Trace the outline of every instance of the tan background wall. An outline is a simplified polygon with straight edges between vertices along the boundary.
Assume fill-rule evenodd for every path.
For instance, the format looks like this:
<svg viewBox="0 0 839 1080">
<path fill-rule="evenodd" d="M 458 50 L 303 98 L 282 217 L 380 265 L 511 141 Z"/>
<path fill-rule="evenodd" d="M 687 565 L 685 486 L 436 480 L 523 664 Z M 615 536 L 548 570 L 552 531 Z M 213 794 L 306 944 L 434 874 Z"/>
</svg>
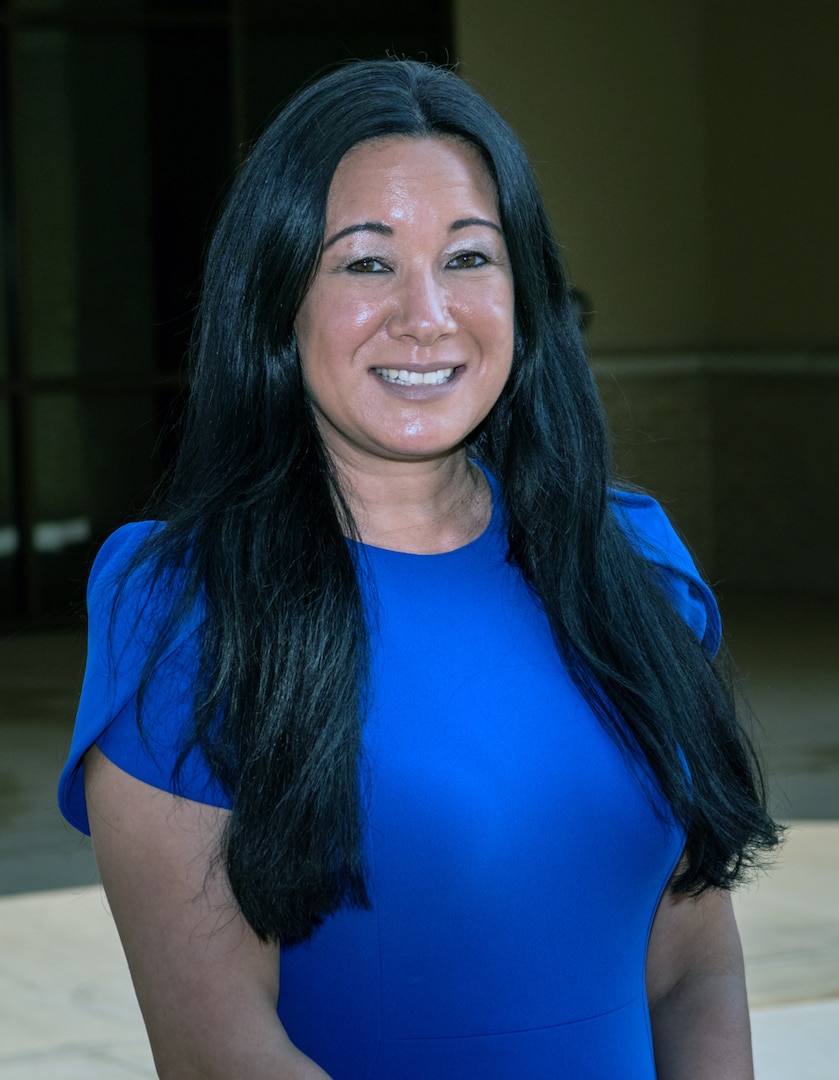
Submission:
<svg viewBox="0 0 839 1080">
<path fill-rule="evenodd" d="M 588 336 L 614 433 L 618 470 L 659 494 L 689 537 L 711 575 L 730 585 L 839 593 L 839 501 L 832 496 L 832 480 L 839 471 L 839 223 L 839 6 L 831 0 L 804 0 L 793 9 L 779 0 L 554 0 L 456 0 L 456 38 L 464 72 L 506 116 L 526 141 L 574 281 L 590 298 L 595 315 Z"/>
<path fill-rule="evenodd" d="M 512 123 L 529 148 L 574 281 L 589 294 L 597 313 L 589 337 L 594 352 L 731 346 L 835 348 L 839 342 L 839 201 L 836 196 L 839 160 L 839 6 L 831 0 L 804 0 L 793 9 L 781 0 L 635 0 L 456 0 L 456 40 L 464 71 Z"/>
<path fill-rule="evenodd" d="M 684 347 L 704 339 L 705 188 L 705 145 L 702 90 L 702 23 L 691 0 L 646 0 L 640 4 L 610 0 L 516 0 L 456 0 L 456 40 L 464 71 L 522 135 L 532 158 L 574 282 L 588 294 L 596 311 L 590 341 L 597 351 Z"/>
<path fill-rule="evenodd" d="M 839 5 L 831 0 L 803 0 L 794 6 L 777 0 L 708 0 L 707 31 L 708 46 L 705 81 L 709 137 L 708 144 L 710 266 L 708 303 L 713 343 L 763 348 L 834 349 L 839 345 Z"/>
</svg>

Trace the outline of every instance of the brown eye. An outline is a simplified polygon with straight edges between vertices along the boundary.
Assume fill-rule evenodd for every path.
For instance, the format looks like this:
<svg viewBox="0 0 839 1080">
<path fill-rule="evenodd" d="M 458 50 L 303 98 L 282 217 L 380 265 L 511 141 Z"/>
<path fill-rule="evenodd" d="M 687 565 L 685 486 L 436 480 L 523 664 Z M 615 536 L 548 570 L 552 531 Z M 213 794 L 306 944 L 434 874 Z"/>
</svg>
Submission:
<svg viewBox="0 0 839 1080">
<path fill-rule="evenodd" d="M 488 260 L 481 254 L 477 252 L 463 252 L 451 259 L 447 265 L 449 268 L 458 269 L 468 269 L 478 267 L 486 264 Z"/>
<path fill-rule="evenodd" d="M 364 257 L 348 265 L 347 269 L 352 272 L 357 273 L 376 273 L 385 272 L 388 268 L 379 260 L 372 257 Z"/>
</svg>

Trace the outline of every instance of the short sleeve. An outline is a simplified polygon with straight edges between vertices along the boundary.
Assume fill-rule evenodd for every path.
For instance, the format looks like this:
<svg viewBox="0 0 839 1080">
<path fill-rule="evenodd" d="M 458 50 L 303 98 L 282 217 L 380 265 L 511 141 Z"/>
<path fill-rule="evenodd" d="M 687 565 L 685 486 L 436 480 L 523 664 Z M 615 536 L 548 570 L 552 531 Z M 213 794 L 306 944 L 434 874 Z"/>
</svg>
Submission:
<svg viewBox="0 0 839 1080">
<path fill-rule="evenodd" d="M 637 493 L 612 490 L 610 496 L 613 511 L 625 532 L 640 553 L 660 571 L 659 578 L 664 591 L 701 643 L 706 654 L 713 657 L 719 649 L 722 635 L 720 614 L 716 601 L 709 587 L 702 579 L 690 554 L 659 504 L 649 496 Z"/>
<path fill-rule="evenodd" d="M 198 609 L 178 626 L 150 680 L 144 697 L 142 735 L 137 720 L 137 695 L 146 660 L 171 610 L 172 591 L 158 587 L 142 566 L 125 574 L 140 545 L 161 523 L 143 522 L 125 526 L 109 537 L 98 554 L 87 585 L 88 651 L 84 678 L 69 755 L 59 781 L 59 806 L 66 819 L 82 832 L 90 833 L 84 793 L 82 760 L 87 750 L 96 743 L 109 759 L 131 775 L 161 789 L 212 805 L 225 806 L 229 803 L 198 751 L 191 751 L 176 777 L 175 768 L 191 719 L 198 660 L 198 644 L 201 614 Z"/>
</svg>

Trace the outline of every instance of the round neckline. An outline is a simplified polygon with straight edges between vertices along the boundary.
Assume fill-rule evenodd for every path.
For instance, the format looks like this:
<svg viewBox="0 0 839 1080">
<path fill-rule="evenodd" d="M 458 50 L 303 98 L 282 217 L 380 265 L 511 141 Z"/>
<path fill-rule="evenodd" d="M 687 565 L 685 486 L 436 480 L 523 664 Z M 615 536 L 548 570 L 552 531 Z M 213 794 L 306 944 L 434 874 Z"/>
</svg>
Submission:
<svg viewBox="0 0 839 1080">
<path fill-rule="evenodd" d="M 356 547 L 372 554 L 410 559 L 432 560 L 455 556 L 469 551 L 483 542 L 499 528 L 501 516 L 500 488 L 496 479 L 481 462 L 470 458 L 471 462 L 481 469 L 488 483 L 491 503 L 490 515 L 485 526 L 479 534 L 463 545 L 441 552 L 422 553 L 401 551 L 397 549 L 383 547 L 353 539 L 349 541 Z"/>
</svg>

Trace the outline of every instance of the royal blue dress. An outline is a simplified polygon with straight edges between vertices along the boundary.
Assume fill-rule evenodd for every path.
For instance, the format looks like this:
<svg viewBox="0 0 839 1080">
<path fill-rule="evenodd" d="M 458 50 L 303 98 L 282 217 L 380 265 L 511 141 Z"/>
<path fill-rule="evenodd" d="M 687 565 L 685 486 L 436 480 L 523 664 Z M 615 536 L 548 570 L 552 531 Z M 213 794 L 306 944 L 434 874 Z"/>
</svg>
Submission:
<svg viewBox="0 0 839 1080">
<path fill-rule="evenodd" d="M 644 980 L 648 935 L 658 902 L 684 841 L 651 777 L 629 763 L 591 712 L 559 659 L 541 606 L 506 559 L 503 519 L 496 490 L 492 521 L 483 535 L 462 549 L 439 555 L 413 555 L 365 546 L 358 549 L 372 639 L 372 697 L 364 729 L 367 868 L 373 909 L 339 911 L 305 944 L 282 950 L 279 1014 L 293 1041 L 337 1080 L 558 1080 L 652 1080 L 655 1074 Z M 106 542 L 94 567 L 89 585 L 90 654 L 70 757 L 61 778 L 60 803 L 67 820 L 87 832 L 80 762 L 94 741 L 117 766 L 155 786 L 222 807 L 228 800 L 194 753 L 176 788 L 170 775 L 194 686 L 197 621 L 185 624 L 152 684 L 147 702 L 149 744 L 137 737 L 134 707 L 139 670 L 165 604 L 136 573 L 126 611 L 145 609 L 140 630 L 131 636 L 124 620 L 113 627 L 113 650 L 106 649 L 113 595 L 112 578 L 155 524 L 126 525 Z M 719 644 L 719 616 L 712 597 L 658 505 L 646 496 L 613 492 L 612 507 L 636 545 L 660 569 L 661 584 L 710 654 Z"/>
</svg>

